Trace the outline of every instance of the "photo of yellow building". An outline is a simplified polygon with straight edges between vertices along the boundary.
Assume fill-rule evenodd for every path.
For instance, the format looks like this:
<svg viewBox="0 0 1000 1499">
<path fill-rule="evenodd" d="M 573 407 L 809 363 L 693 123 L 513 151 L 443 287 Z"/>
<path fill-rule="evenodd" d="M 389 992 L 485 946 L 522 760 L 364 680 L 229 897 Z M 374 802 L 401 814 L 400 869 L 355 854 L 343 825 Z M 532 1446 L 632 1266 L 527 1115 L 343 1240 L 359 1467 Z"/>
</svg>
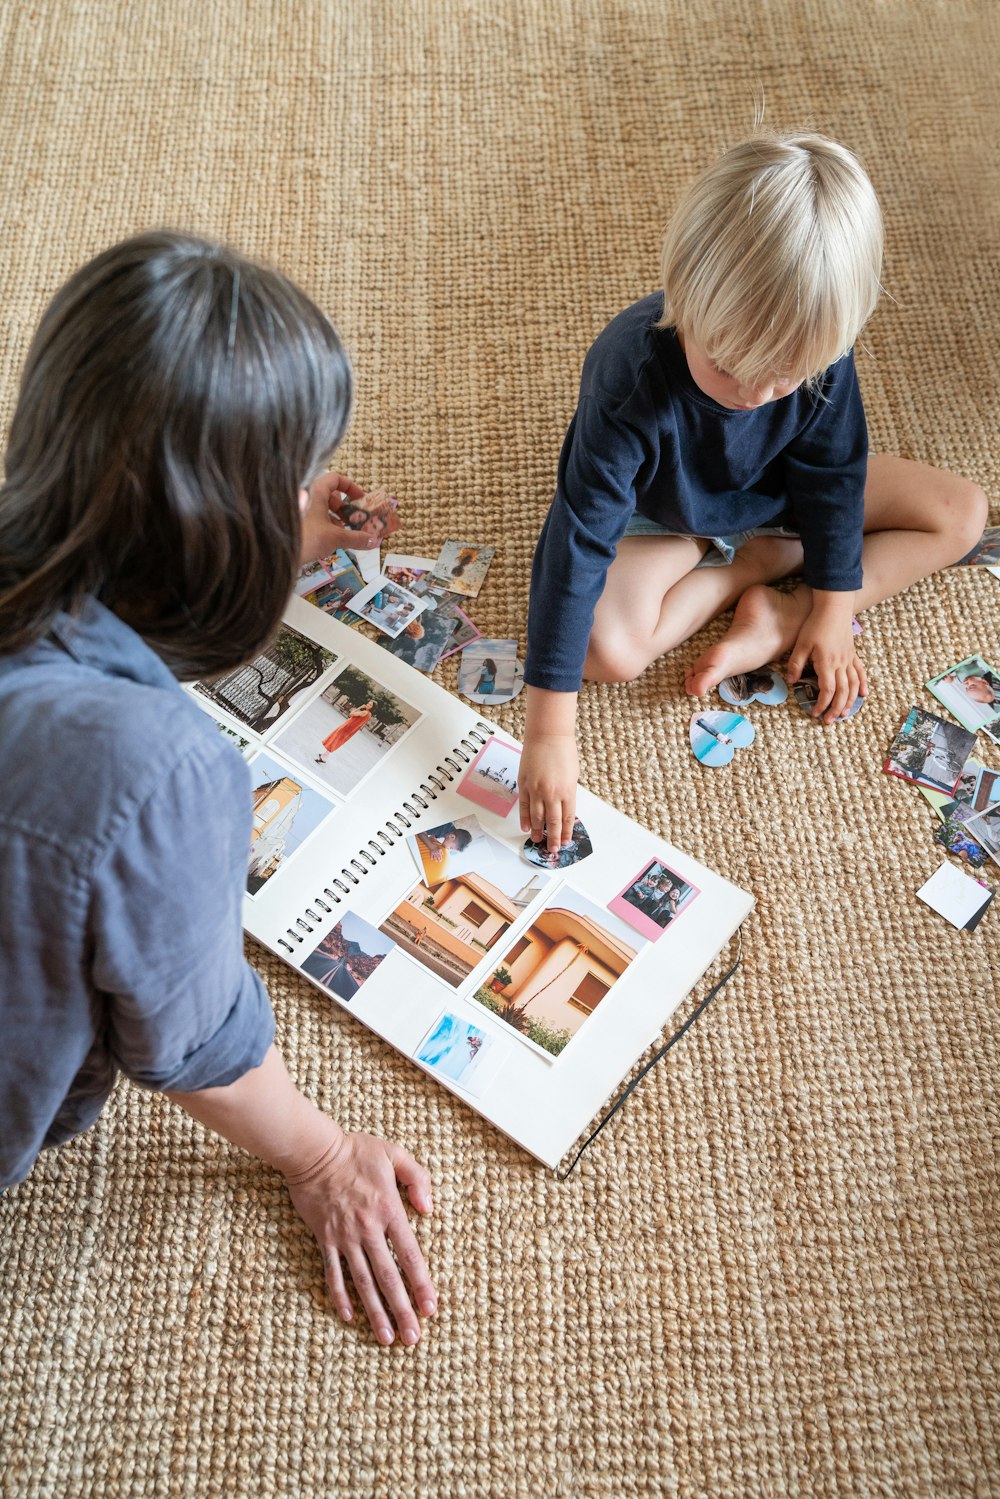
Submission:
<svg viewBox="0 0 1000 1499">
<path fill-rule="evenodd" d="M 645 946 L 645 939 L 630 931 L 615 915 L 594 905 L 574 890 L 563 888 L 557 902 L 545 908 L 509 949 L 490 983 L 480 988 L 472 997 L 550 1055 L 558 1055 L 601 1004 L 638 953 L 635 942 Z"/>
<path fill-rule="evenodd" d="M 431 891 L 425 883 L 419 883 L 382 924 L 380 930 L 394 939 L 398 945 L 456 987 L 467 977 L 520 913 L 523 906 L 485 878 L 472 872 L 448 878 Z"/>
</svg>

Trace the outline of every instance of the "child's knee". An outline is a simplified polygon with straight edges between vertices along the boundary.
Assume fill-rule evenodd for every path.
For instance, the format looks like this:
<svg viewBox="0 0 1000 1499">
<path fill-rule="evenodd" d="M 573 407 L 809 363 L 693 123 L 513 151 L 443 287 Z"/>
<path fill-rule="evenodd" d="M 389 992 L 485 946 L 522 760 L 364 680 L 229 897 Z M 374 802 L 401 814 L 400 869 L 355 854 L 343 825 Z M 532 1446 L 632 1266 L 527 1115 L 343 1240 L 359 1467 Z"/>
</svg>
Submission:
<svg viewBox="0 0 1000 1499">
<path fill-rule="evenodd" d="M 621 636 L 611 639 L 598 635 L 596 631 L 591 635 L 584 667 L 584 676 L 586 680 L 602 682 L 624 682 L 633 680 L 638 677 L 649 663 L 648 653 L 644 653 L 638 643 Z"/>
<path fill-rule="evenodd" d="M 984 491 L 973 482 L 956 476 L 954 480 L 955 490 L 952 503 L 955 526 L 956 542 L 960 544 L 959 556 L 963 556 L 975 547 L 981 538 L 989 522 L 989 500 Z"/>
</svg>

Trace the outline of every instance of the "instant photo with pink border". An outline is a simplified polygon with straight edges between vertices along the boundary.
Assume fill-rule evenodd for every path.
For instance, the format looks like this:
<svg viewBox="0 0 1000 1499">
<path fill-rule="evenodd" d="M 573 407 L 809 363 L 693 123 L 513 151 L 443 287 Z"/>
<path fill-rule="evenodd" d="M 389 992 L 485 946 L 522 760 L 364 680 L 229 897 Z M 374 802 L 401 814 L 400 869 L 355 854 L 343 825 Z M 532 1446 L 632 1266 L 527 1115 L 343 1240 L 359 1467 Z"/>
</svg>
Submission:
<svg viewBox="0 0 1000 1499">
<path fill-rule="evenodd" d="M 608 902 L 608 910 L 619 917 L 648 939 L 655 942 L 693 902 L 701 891 L 660 860 L 652 859 L 646 863 L 617 896 Z"/>
<path fill-rule="evenodd" d="M 519 747 L 492 736 L 474 759 L 464 777 L 456 788 L 460 795 L 502 818 L 507 816 L 518 800 L 518 768 L 521 752 Z"/>
</svg>

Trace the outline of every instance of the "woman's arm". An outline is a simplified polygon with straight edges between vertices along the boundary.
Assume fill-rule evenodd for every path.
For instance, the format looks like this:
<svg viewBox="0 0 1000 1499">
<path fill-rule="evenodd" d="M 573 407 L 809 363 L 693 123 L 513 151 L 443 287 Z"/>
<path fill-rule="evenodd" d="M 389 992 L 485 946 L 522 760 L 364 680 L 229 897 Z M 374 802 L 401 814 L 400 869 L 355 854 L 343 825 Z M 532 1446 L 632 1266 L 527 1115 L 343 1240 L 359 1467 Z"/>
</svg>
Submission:
<svg viewBox="0 0 1000 1499">
<path fill-rule="evenodd" d="M 405 1211 L 399 1188 L 404 1186 L 411 1203 L 423 1215 L 432 1211 L 429 1173 L 402 1147 L 363 1133 L 349 1134 L 298 1092 L 274 1044 L 260 1065 L 228 1086 L 192 1092 L 168 1092 L 172 1101 L 215 1132 L 281 1171 L 295 1207 L 316 1238 L 323 1255 L 329 1292 L 343 1320 L 350 1321 L 353 1313 L 344 1278 L 343 1260 L 378 1340 L 386 1344 L 393 1342 L 392 1318 L 404 1343 L 417 1343 L 421 1332 L 417 1314 L 433 1315 L 437 1296 Z"/>
</svg>

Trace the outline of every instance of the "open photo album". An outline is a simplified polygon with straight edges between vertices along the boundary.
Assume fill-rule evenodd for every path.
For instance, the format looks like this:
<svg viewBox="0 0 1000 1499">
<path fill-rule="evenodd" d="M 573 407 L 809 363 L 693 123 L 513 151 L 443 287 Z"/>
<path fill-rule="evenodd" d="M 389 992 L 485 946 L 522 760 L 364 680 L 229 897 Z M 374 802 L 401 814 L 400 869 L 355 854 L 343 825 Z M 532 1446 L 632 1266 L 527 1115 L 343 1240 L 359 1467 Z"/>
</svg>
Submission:
<svg viewBox="0 0 1000 1499">
<path fill-rule="evenodd" d="M 187 689 L 250 763 L 254 811 L 244 916 L 246 930 L 320 989 L 335 1009 L 346 1009 L 541 1161 L 554 1168 L 732 936 L 753 906 L 753 898 L 581 788 L 578 805 L 581 859 L 527 857 L 517 814 L 519 743 L 407 662 L 309 603 L 293 598 L 278 636 L 259 658 L 224 677 Z"/>
</svg>

